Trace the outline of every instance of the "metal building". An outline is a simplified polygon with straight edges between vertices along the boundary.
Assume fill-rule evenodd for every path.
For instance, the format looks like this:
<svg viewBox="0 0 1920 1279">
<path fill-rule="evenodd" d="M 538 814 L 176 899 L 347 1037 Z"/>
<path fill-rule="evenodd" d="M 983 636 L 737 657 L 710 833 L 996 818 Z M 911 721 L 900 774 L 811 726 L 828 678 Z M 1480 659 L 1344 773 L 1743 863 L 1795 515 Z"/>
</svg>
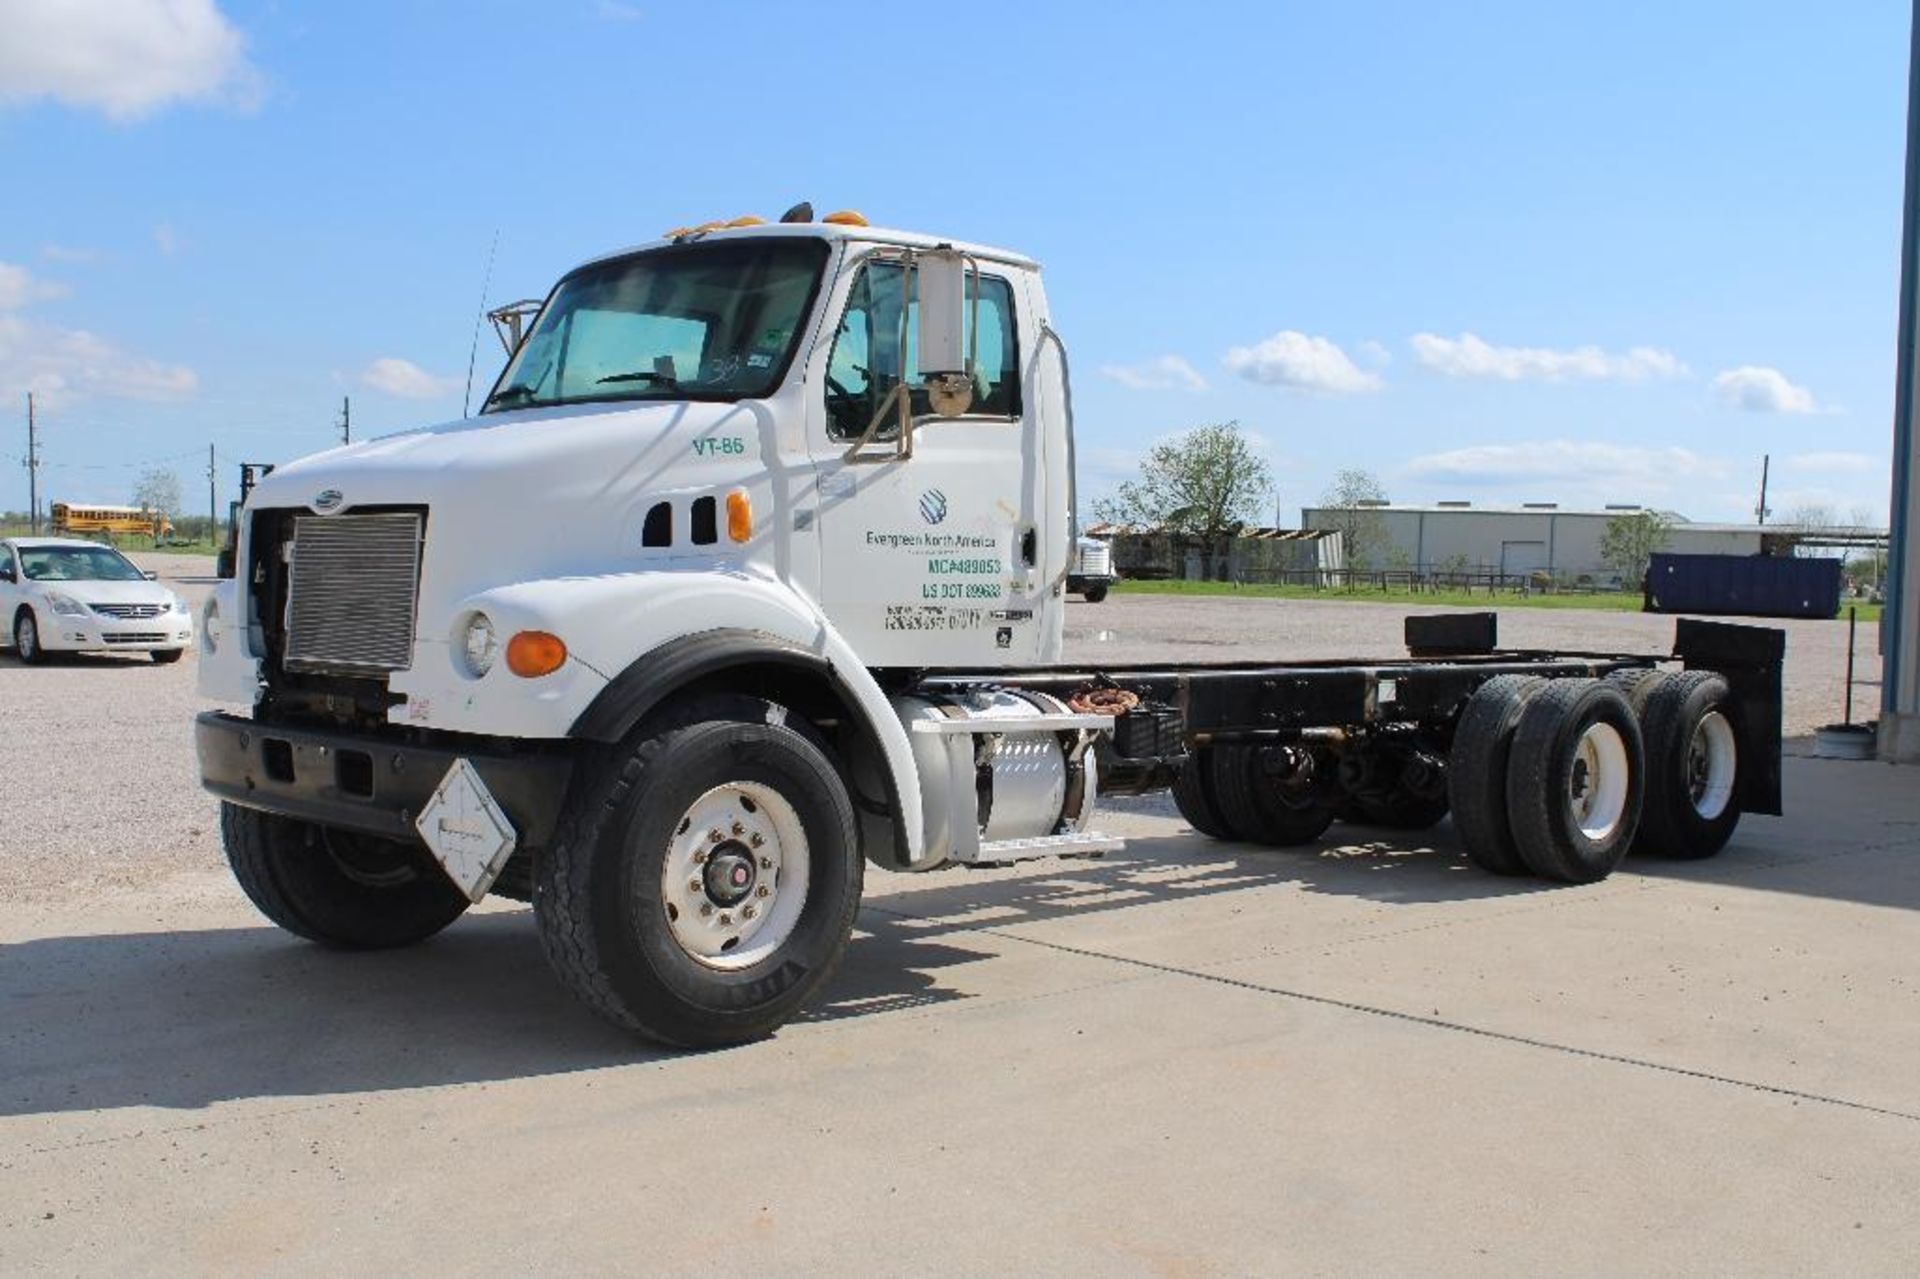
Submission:
<svg viewBox="0 0 1920 1279">
<path fill-rule="evenodd" d="M 1559 580 L 1602 586 L 1619 586 L 1619 573 L 1605 562 L 1600 543 L 1610 520 L 1642 511 L 1640 506 L 1618 505 L 1596 510 L 1566 507 L 1550 502 L 1486 505 L 1462 500 L 1420 504 L 1393 503 L 1370 505 L 1362 518 L 1379 529 L 1379 539 L 1368 558 L 1372 569 L 1405 569 L 1424 574 L 1455 572 L 1525 578 L 1541 572 Z M 1678 522 L 1662 550 L 1688 554 L 1757 555 L 1780 530 L 1754 525 Z M 1311 507 L 1302 510 L 1302 526 L 1311 529 L 1348 528 L 1356 513 L 1342 509 Z"/>
</svg>

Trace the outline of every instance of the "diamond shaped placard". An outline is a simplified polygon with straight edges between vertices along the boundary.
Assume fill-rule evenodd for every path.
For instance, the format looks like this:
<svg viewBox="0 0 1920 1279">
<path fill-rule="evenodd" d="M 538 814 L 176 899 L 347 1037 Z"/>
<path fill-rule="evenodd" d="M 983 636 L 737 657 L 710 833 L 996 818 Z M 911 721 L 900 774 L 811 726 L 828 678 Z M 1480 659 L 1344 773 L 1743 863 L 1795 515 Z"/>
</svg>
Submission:
<svg viewBox="0 0 1920 1279">
<path fill-rule="evenodd" d="M 469 761 L 463 757 L 454 762 L 416 821 L 416 828 L 449 878 L 472 902 L 480 902 L 506 864 L 518 841 L 511 823 Z"/>
</svg>

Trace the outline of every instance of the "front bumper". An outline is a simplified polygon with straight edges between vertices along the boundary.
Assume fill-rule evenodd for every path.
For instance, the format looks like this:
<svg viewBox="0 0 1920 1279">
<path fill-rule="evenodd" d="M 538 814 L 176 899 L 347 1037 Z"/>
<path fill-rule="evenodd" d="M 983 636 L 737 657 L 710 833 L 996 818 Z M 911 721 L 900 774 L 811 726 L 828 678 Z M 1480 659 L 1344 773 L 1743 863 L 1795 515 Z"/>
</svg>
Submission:
<svg viewBox="0 0 1920 1279">
<path fill-rule="evenodd" d="M 149 618 L 120 619 L 89 613 L 78 615 L 47 612 L 40 624 L 40 638 L 43 649 L 67 651 L 128 651 L 139 652 L 186 647 L 192 643 L 194 632 L 191 615 L 168 612 Z"/>
<path fill-rule="evenodd" d="M 404 745 L 360 734 L 289 728 L 219 712 L 204 712 L 196 717 L 195 734 L 203 787 L 221 799 L 280 815 L 416 843 L 421 841 L 414 822 L 455 760 L 464 757 L 472 764 L 512 823 L 520 846 L 543 846 L 551 837 L 574 763 L 563 752 L 530 754 L 462 747 Z"/>
</svg>

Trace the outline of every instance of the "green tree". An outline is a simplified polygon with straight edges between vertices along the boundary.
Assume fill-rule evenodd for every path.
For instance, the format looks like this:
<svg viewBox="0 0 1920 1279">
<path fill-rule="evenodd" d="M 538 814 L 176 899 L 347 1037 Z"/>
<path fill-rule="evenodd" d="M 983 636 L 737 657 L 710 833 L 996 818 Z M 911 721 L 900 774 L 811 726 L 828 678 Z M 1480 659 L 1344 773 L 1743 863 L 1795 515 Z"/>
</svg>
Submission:
<svg viewBox="0 0 1920 1279">
<path fill-rule="evenodd" d="M 1198 426 L 1174 439 L 1154 446 L 1142 463 L 1139 479 L 1123 482 L 1113 496 L 1094 503 L 1099 519 L 1159 529 L 1200 539 L 1204 576 L 1212 580 L 1220 542 L 1241 530 L 1263 510 L 1272 486 L 1270 471 L 1236 421 Z"/>
<path fill-rule="evenodd" d="M 1611 519 L 1602 533 L 1600 551 L 1603 561 L 1621 576 L 1622 582 L 1632 589 L 1643 589 L 1652 554 L 1664 548 L 1670 542 L 1673 519 L 1655 511 L 1640 511 Z"/>
<path fill-rule="evenodd" d="M 1370 570 L 1388 549 L 1388 531 L 1379 507 L 1387 501 L 1386 491 L 1377 476 L 1365 469 L 1341 469 L 1320 501 L 1329 526 L 1342 533 L 1342 551 L 1346 566 L 1351 572 L 1360 573 Z"/>
</svg>

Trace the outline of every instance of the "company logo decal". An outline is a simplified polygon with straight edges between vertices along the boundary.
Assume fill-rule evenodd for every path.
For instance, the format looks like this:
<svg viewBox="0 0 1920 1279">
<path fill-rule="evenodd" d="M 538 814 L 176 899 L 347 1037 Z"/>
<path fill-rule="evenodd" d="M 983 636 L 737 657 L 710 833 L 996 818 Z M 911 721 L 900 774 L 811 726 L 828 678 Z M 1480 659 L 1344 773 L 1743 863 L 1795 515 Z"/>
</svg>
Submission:
<svg viewBox="0 0 1920 1279">
<path fill-rule="evenodd" d="M 948 512 L 948 501 L 943 492 L 937 489 L 930 489 L 921 496 L 919 506 L 920 511 L 927 524 L 937 525 L 944 521 Z"/>
<path fill-rule="evenodd" d="M 329 513 L 339 508 L 343 502 L 343 494 L 338 489 L 326 489 L 317 494 L 313 500 L 312 505 L 313 509 L 320 513 Z"/>
</svg>

